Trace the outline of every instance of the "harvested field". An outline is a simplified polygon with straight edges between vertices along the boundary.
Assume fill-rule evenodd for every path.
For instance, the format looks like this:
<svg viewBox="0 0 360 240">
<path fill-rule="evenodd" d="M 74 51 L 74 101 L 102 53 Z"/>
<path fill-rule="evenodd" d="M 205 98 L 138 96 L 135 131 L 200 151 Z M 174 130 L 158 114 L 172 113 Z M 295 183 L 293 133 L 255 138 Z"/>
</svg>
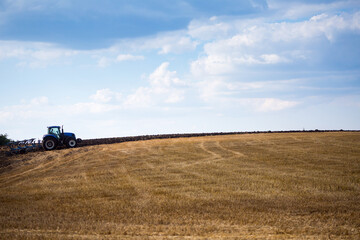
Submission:
<svg viewBox="0 0 360 240">
<path fill-rule="evenodd" d="M 231 239 L 360 239 L 360 132 L 314 132 L 310 133 L 285 133 L 228 135 L 141 141 L 89 146 L 73 149 L 64 149 L 48 152 L 36 152 L 8 157 L 1 155 L 0 174 L 0 239 Z"/>
</svg>

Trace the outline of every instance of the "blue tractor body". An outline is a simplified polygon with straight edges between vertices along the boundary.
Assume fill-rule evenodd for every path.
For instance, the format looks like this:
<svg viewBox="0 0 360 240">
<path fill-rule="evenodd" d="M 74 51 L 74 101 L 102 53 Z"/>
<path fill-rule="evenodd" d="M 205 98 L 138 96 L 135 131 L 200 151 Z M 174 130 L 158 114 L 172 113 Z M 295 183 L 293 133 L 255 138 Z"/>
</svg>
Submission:
<svg viewBox="0 0 360 240">
<path fill-rule="evenodd" d="M 42 144 L 44 149 L 47 150 L 52 150 L 56 148 L 58 146 L 65 146 L 71 148 L 77 147 L 77 143 L 81 142 L 81 139 L 76 139 L 76 137 L 74 133 L 66 132 L 64 132 L 63 127 L 57 126 L 49 126 L 48 129 L 48 133 L 43 136 L 43 140 Z"/>
</svg>

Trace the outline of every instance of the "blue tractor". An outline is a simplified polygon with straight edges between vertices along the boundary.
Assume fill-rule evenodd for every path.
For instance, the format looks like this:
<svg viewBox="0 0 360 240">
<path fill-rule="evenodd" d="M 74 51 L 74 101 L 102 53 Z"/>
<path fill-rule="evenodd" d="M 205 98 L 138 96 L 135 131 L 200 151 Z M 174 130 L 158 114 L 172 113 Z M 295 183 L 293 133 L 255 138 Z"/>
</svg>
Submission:
<svg viewBox="0 0 360 240">
<path fill-rule="evenodd" d="M 69 148 L 73 148 L 77 146 L 78 143 L 81 142 L 81 139 L 76 139 L 75 134 L 73 133 L 64 132 L 63 127 L 57 126 L 49 126 L 48 129 L 48 133 L 43 136 L 43 138 L 42 145 L 45 150 L 52 150 L 56 148 L 58 146 L 65 146 Z"/>
</svg>

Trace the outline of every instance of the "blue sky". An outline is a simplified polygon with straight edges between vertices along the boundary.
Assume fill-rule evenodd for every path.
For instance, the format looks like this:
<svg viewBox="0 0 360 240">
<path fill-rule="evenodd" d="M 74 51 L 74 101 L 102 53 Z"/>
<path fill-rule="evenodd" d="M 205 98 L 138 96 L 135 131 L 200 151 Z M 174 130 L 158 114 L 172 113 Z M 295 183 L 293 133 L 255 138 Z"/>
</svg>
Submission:
<svg viewBox="0 0 360 240">
<path fill-rule="evenodd" d="M 314 129 L 360 129 L 360 2 L 349 0 L 341 1 L 221 0 L 176 0 L 172 1 L 158 0 L 53 1 L 39 0 L 0 0 L 0 133 L 7 133 L 11 139 L 40 138 L 48 125 L 64 125 L 65 130 L 75 132 L 80 138 L 93 138 L 166 133 Z"/>
</svg>

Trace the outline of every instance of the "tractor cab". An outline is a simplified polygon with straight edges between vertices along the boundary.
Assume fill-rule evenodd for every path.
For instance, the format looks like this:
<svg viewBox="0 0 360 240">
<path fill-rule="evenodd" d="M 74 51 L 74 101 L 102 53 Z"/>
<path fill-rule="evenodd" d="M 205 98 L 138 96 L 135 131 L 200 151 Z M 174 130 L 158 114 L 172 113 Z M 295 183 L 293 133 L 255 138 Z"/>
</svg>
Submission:
<svg viewBox="0 0 360 240">
<path fill-rule="evenodd" d="M 59 140 L 61 133 L 64 131 L 60 131 L 60 126 L 51 126 L 49 127 L 48 128 L 48 134 L 55 135 Z"/>
</svg>

